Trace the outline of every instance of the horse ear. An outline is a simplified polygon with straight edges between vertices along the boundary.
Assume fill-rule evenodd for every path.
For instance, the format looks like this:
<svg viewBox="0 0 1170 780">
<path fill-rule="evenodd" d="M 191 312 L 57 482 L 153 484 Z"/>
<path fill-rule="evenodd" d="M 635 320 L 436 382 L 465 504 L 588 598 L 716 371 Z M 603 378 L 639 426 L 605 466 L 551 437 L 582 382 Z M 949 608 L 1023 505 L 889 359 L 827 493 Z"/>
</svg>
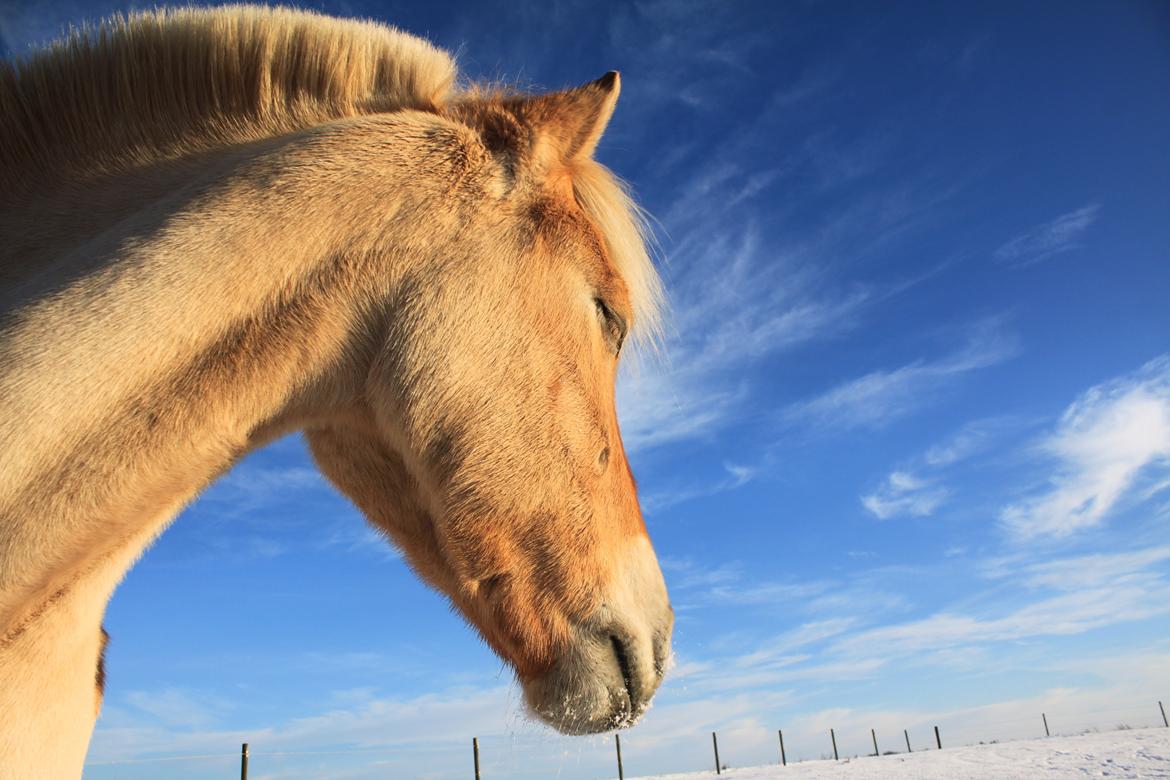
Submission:
<svg viewBox="0 0 1170 780">
<path fill-rule="evenodd" d="M 564 160 L 582 159 L 592 155 L 614 111 L 620 90 L 620 77 L 618 71 L 611 71 L 598 79 L 577 88 L 542 96 L 536 99 L 540 106 L 532 115 L 538 131 L 552 142 Z"/>
</svg>

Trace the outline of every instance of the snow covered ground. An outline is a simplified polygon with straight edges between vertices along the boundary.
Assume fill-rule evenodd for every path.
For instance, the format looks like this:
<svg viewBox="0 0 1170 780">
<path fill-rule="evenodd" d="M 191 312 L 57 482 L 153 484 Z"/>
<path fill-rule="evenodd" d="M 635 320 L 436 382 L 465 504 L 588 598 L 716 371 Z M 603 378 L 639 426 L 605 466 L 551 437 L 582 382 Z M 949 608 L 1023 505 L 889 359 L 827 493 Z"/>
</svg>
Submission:
<svg viewBox="0 0 1170 780">
<path fill-rule="evenodd" d="M 810 761 L 786 766 L 747 767 L 724 770 L 718 780 L 1022 780 L 1062 778 L 1170 778 L 1170 728 L 1154 728 L 981 745 L 839 761 Z M 712 772 L 660 775 L 639 780 L 706 780 L 718 777 Z"/>
</svg>

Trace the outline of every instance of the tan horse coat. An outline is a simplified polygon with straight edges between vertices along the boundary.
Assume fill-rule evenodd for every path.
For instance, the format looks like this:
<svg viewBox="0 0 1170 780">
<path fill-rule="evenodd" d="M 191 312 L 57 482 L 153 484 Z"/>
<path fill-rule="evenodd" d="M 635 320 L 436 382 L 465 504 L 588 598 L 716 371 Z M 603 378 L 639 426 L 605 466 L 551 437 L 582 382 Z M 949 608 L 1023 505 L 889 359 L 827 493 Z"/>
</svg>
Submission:
<svg viewBox="0 0 1170 780">
<path fill-rule="evenodd" d="M 627 328 L 653 329 L 660 288 L 643 246 L 636 209 L 613 178 L 589 158 L 617 100 L 616 73 L 576 90 L 535 97 L 455 89 L 453 62 L 427 43 L 384 27 L 291 11 L 240 7 L 141 15 L 78 35 L 21 63 L 0 67 L 0 758 L 0 778 L 44 777 L 47 755 L 53 777 L 78 777 L 101 696 L 102 613 L 123 574 L 181 507 L 246 452 L 288 431 L 304 429 L 320 466 L 515 669 L 535 712 L 563 731 L 584 732 L 628 724 L 642 712 L 662 678 L 672 620 L 664 586 L 641 520 L 613 409 L 614 371 Z"/>
</svg>

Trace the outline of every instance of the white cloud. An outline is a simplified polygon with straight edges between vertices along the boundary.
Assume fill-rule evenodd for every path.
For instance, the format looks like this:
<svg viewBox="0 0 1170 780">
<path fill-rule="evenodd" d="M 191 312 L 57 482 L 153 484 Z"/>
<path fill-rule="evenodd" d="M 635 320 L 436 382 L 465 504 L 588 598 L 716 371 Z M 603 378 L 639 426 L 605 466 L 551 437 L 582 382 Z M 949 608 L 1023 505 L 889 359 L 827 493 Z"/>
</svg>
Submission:
<svg viewBox="0 0 1170 780">
<path fill-rule="evenodd" d="M 1158 546 L 1142 550 L 1109 554 L 1095 554 L 1033 564 L 1023 569 L 1026 582 L 1033 587 L 1043 587 L 1067 591 L 1079 590 L 1086 587 L 1103 585 L 1109 582 L 1132 582 L 1154 576 L 1145 570 L 1153 565 L 1170 559 L 1170 546 Z"/>
<path fill-rule="evenodd" d="M 649 514 L 698 498 L 708 497 L 735 490 L 754 480 L 760 474 L 760 467 L 725 462 L 723 466 L 725 474 L 724 478 L 704 485 L 694 485 L 655 492 L 643 495 L 641 501 L 642 509 Z"/>
<path fill-rule="evenodd" d="M 861 504 L 879 519 L 901 516 L 925 517 L 932 515 L 939 506 L 952 498 L 952 491 L 939 483 L 954 465 L 977 455 L 1017 422 L 1007 417 L 987 417 L 969 422 L 945 440 L 930 447 L 923 453 L 891 472 L 875 491 L 860 497 Z"/>
<path fill-rule="evenodd" d="M 200 505 L 214 505 L 219 516 L 233 519 L 270 513 L 274 506 L 302 502 L 308 495 L 333 496 L 332 488 L 317 469 L 304 466 L 265 466 L 252 459 L 245 459 L 211 485 L 199 498 Z M 272 451 L 267 447 L 263 453 Z M 277 446 L 288 446 L 281 442 Z"/>
<path fill-rule="evenodd" d="M 930 447 L 923 456 L 922 461 L 928 466 L 934 468 L 944 468 L 969 458 L 985 450 L 994 438 L 1011 425 L 1012 419 L 1005 417 L 989 417 L 967 423 L 948 439 Z"/>
<path fill-rule="evenodd" d="M 688 610 L 696 607 L 745 608 L 791 616 L 796 614 L 819 615 L 849 612 L 865 612 L 872 617 L 904 608 L 905 601 L 900 595 L 888 591 L 880 579 L 889 569 L 879 569 L 858 575 L 847 581 L 834 579 L 763 579 L 746 571 L 740 563 L 724 563 L 713 566 L 704 566 L 690 559 L 681 560 L 666 558 L 662 563 L 677 611 Z"/>
<path fill-rule="evenodd" d="M 664 556 L 660 558 L 660 566 L 667 575 L 671 588 L 704 588 L 738 580 L 743 576 L 742 567 L 739 563 L 724 563 L 711 567 L 699 565 L 693 559 Z"/>
<path fill-rule="evenodd" d="M 947 492 L 907 472 L 893 471 L 884 484 L 874 493 L 864 496 L 861 500 L 866 509 L 882 520 L 901 515 L 924 517 L 931 515 L 934 511 L 947 497 Z"/>
<path fill-rule="evenodd" d="M 242 742 L 251 742 L 256 770 L 273 763 L 272 755 L 295 755 L 301 751 L 321 751 L 340 755 L 348 752 L 361 754 L 365 769 L 358 777 L 385 776 L 370 765 L 378 752 L 401 755 L 403 746 L 410 745 L 411 762 L 418 768 L 430 766 L 442 769 L 444 778 L 454 776 L 464 757 L 461 750 L 457 759 L 451 754 L 457 738 L 461 747 L 464 735 L 494 736 L 506 733 L 510 726 L 527 725 L 515 686 L 505 685 L 479 689 L 462 688 L 414 697 L 390 698 L 361 697 L 359 702 L 341 706 L 350 690 L 332 698 L 335 706 L 306 717 L 289 718 L 264 727 L 247 729 L 228 727 L 223 716 L 212 721 L 180 722 L 160 718 L 136 705 L 129 707 L 109 706 L 98 725 L 88 759 L 93 764 L 139 760 L 157 753 L 163 746 L 171 755 L 227 753 Z M 314 760 L 301 758 L 280 765 L 289 771 L 280 776 L 296 778 L 321 776 L 304 762 Z M 137 693 L 136 701 L 145 702 L 168 697 L 168 690 Z M 525 727 L 531 737 L 544 729 L 534 724 Z M 328 771 L 330 777 L 344 776 L 338 771 Z M 177 769 L 183 765 L 166 764 Z"/>
<path fill-rule="evenodd" d="M 856 656 L 890 658 L 896 656 L 917 655 L 932 651 L 991 643 L 999 643 L 1035 637 L 1081 634 L 1090 630 L 1118 623 L 1145 619 L 1170 613 L 1170 584 L 1159 578 L 1155 584 L 1116 582 L 1062 594 L 1026 605 L 999 617 L 982 617 L 952 612 L 940 612 L 920 620 L 877 628 L 857 633 L 838 643 L 830 652 Z"/>
<path fill-rule="evenodd" d="M 919 361 L 890 370 L 878 370 L 840 384 L 813 398 L 793 404 L 782 412 L 781 419 L 790 426 L 847 429 L 881 426 L 895 419 L 917 411 L 931 399 L 934 393 L 958 377 L 975 370 L 989 367 L 1015 356 L 1018 350 L 1016 340 L 1004 331 L 1000 319 L 994 318 L 979 323 L 973 328 L 966 346 L 957 352 L 934 361 Z"/>
<path fill-rule="evenodd" d="M 778 658 L 786 657 L 794 651 L 839 635 L 855 626 L 858 621 L 854 618 L 831 618 L 802 624 L 797 627 L 761 644 L 757 649 L 733 660 L 734 665 L 741 667 L 773 662 Z"/>
<path fill-rule="evenodd" d="M 673 309 L 672 329 L 665 343 L 669 360 L 657 365 L 648 360 L 623 373 L 618 386 L 618 402 L 624 442 L 630 451 L 709 436 L 747 411 L 752 391 L 750 368 L 764 359 L 853 329 L 872 297 L 868 290 L 822 291 L 823 282 L 794 259 L 776 255 L 762 246 L 758 233 L 749 224 L 734 231 L 716 227 L 699 242 L 680 242 L 674 260 L 684 267 L 669 283 Z M 698 215 L 692 219 L 708 222 L 710 216 Z"/>
<path fill-rule="evenodd" d="M 1163 568 L 1170 557 L 1170 548 L 1164 545 L 1151 548 L 1035 562 L 1015 560 L 996 567 L 996 576 L 1025 587 L 1006 589 L 1001 584 L 974 600 L 985 603 L 979 610 L 957 605 L 914 620 L 874 625 L 875 615 L 853 595 L 882 582 L 883 570 L 874 570 L 845 583 L 811 582 L 803 592 L 797 582 L 784 587 L 757 585 L 762 602 L 782 605 L 782 610 L 809 603 L 823 593 L 851 593 L 844 602 L 811 613 L 834 616 L 797 623 L 779 635 L 752 641 L 739 636 L 710 646 L 717 654 L 687 661 L 688 675 L 679 685 L 693 696 L 783 690 L 777 686 L 797 685 L 794 703 L 823 693 L 810 691 L 808 680 L 828 685 L 877 679 L 896 665 L 900 672 L 937 668 L 984 675 L 990 670 L 1015 671 L 1043 647 L 1035 640 L 1081 634 L 1121 623 L 1139 621 L 1170 614 L 1170 583 Z M 982 716 L 1010 703 L 930 714 L 930 721 L 950 724 L 950 731 L 987 729 Z M 722 596 L 736 588 L 736 572 L 724 572 L 712 588 Z M 1066 674 L 1083 679 L 1085 671 L 1071 668 L 1077 663 L 1092 663 L 1081 656 L 1065 657 Z M 1031 588 L 1057 592 L 1020 600 Z M 921 718 L 903 713 L 901 724 L 914 726 Z M 1077 708 L 1067 700 L 1057 710 L 1071 715 Z M 826 702 L 840 701 L 841 687 L 837 686 Z M 994 731 L 975 738 L 1002 736 Z M 791 719 L 791 706 L 785 706 L 786 717 Z"/>
<path fill-rule="evenodd" d="M 829 583 L 821 581 L 798 582 L 792 581 L 763 581 L 750 577 L 740 562 L 722 562 L 714 565 L 697 562 L 693 559 L 662 558 L 661 563 L 677 609 L 685 609 L 691 604 L 786 605 L 798 600 L 806 600 L 823 592 L 830 587 Z"/>
<path fill-rule="evenodd" d="M 1041 536 L 1060 537 L 1098 525 L 1147 471 L 1154 472 L 1155 478 L 1164 479 L 1170 456 L 1170 355 L 1153 360 L 1136 373 L 1090 389 L 1067 409 L 1054 432 L 1042 443 L 1041 451 L 1058 465 L 1048 487 L 1037 494 L 1002 509 L 1000 521 L 1016 538 L 1027 539 Z"/>
<path fill-rule="evenodd" d="M 729 692 L 778 691 L 789 685 L 795 702 L 824 694 L 807 682 L 834 687 L 824 703 L 839 704 L 843 683 L 878 679 L 895 667 L 901 672 L 941 669 L 973 676 L 1017 671 L 1034 660 L 1044 638 L 1077 635 L 1122 623 L 1144 621 L 1170 614 L 1170 582 L 1164 565 L 1170 558 L 1170 546 L 1161 545 L 1149 548 L 1037 561 L 1020 556 L 988 562 L 987 570 L 1002 581 L 989 590 L 917 619 L 881 623 L 891 611 L 871 610 L 863 595 L 888 585 L 894 573 L 887 566 L 852 575 L 848 580 L 770 583 L 753 581 L 741 567 L 718 567 L 709 578 L 698 576 L 702 569 L 689 560 L 683 564 L 693 588 L 701 590 L 711 604 L 755 608 L 774 608 L 781 614 L 810 616 L 779 635 L 755 639 L 739 635 L 707 644 L 708 656 L 686 660 L 687 676 L 679 685 L 693 697 L 724 696 Z M 950 731 L 987 729 L 979 719 L 1000 705 L 932 714 L 931 721 L 950 724 Z M 921 570 L 912 576 L 917 583 L 939 575 Z M 918 724 L 919 718 L 903 713 L 902 726 Z M 1058 709 L 1069 714 L 1076 708 L 1067 701 Z M 939 563 L 948 572 L 963 562 Z M 1067 674 L 1083 680 L 1084 672 L 1070 669 Z M 917 486 L 910 477 L 898 481 L 903 486 Z M 792 724 L 792 706 L 785 706 L 785 716 Z M 974 738 L 1002 737 L 995 731 Z M 1064 658 L 1071 664 L 1078 656 Z"/>
<path fill-rule="evenodd" d="M 1037 226 L 1005 243 L 995 253 L 995 260 L 1014 267 L 1024 267 L 1034 264 L 1054 255 L 1069 251 L 1080 246 L 1079 240 L 1084 233 L 1097 219 L 1101 204 L 1091 204 Z"/>
<path fill-rule="evenodd" d="M 1169 680 L 1164 651 L 1098 659 L 1083 654 L 1044 659 L 1045 669 L 1070 679 L 1098 681 L 1088 688 L 1048 690 L 986 705 L 984 695 L 958 692 L 959 702 L 941 711 L 921 710 L 908 695 L 909 706 L 864 704 L 852 709 L 857 682 L 930 667 L 983 673 L 989 666 L 1018 670 L 1019 658 L 1006 661 L 1000 650 L 1027 647 L 1020 640 L 1077 633 L 1170 612 L 1170 583 L 1160 569 L 1170 557 L 1170 547 L 1163 545 L 1146 549 L 1002 566 L 997 575 L 1059 593 L 1013 607 L 975 614 L 954 608 L 921 619 L 873 627 L 874 616 L 854 595 L 775 636 L 722 643 L 729 653 L 681 660 L 644 722 L 622 736 L 628 758 L 651 771 L 679 771 L 702 764 L 710 745 L 695 737 L 718 729 L 721 749 L 738 765 L 763 762 L 774 747 L 775 727 L 783 726 L 790 759 L 816 755 L 828 725 L 837 728 L 843 754 L 864 752 L 869 728 L 878 728 L 879 739 L 908 727 L 916 744 L 937 723 L 950 743 L 1005 737 L 1018 718 L 1057 713 L 1062 729 L 1108 710 L 1119 721 L 1141 726 L 1157 712 L 1144 698 L 1150 689 Z M 478 734 L 491 775 L 530 778 L 556 776 L 570 760 L 576 771 L 596 777 L 612 770 L 612 739 L 562 738 L 526 720 L 513 685 L 483 688 L 452 688 L 440 693 L 411 697 L 380 697 L 372 689 L 335 691 L 308 717 L 287 718 L 256 729 L 232 722 L 233 709 L 219 704 L 219 695 L 141 691 L 108 705 L 95 737 L 89 763 L 145 760 L 140 773 L 131 765 L 118 765 L 119 777 L 151 777 L 161 765 L 175 778 L 194 778 L 209 771 L 207 761 L 149 763 L 152 755 L 231 754 L 231 746 L 250 741 L 257 766 L 274 767 L 291 780 L 321 776 L 367 778 L 387 775 L 454 779 L 465 774 L 469 736 Z M 737 565 L 703 569 L 693 561 L 665 559 L 665 568 L 689 579 L 692 587 L 718 587 L 747 577 Z M 870 589 L 877 569 L 845 583 L 813 583 L 811 592 L 782 594 L 806 600 L 810 595 Z M 371 660 L 363 656 L 351 660 L 363 668 Z M 1075 571 L 1092 571 L 1078 583 Z M 1141 711 L 1124 708 L 1141 701 Z"/>
<path fill-rule="evenodd" d="M 739 606 L 750 606 L 748 605 L 783 607 L 787 610 L 797 603 L 807 604 L 809 600 L 820 595 L 830 587 L 829 583 L 817 581 L 807 582 L 762 582 L 721 584 L 711 588 L 705 595 L 707 601 L 711 603 L 733 604 Z"/>
<path fill-rule="evenodd" d="M 350 552 L 359 552 L 371 554 L 384 560 L 397 560 L 404 559 L 404 554 L 386 534 L 359 518 L 344 518 L 342 522 L 331 524 L 326 530 L 330 533 L 318 543 L 321 548 L 337 548 Z"/>
<path fill-rule="evenodd" d="M 1170 614 L 1170 582 L 1164 565 L 1170 558 L 1170 546 L 1161 545 L 1148 548 L 1037 561 L 1017 556 L 985 562 L 982 574 L 1002 581 L 992 589 L 921 618 L 881 624 L 881 619 L 905 611 L 905 602 L 895 594 L 896 602 L 881 595 L 898 571 L 883 567 L 856 574 L 844 581 L 758 582 L 748 578 L 740 568 L 725 569 L 709 581 L 691 581 L 711 605 L 776 609 L 780 614 L 813 616 L 783 634 L 749 643 L 739 639 L 725 644 L 735 652 L 705 660 L 686 683 L 693 690 L 750 688 L 808 679 L 870 679 L 896 658 L 901 669 L 938 666 L 971 670 L 1025 640 L 1080 634 L 1112 625 Z M 937 570 L 913 573 L 916 582 L 940 575 Z M 963 564 L 949 561 L 938 565 L 947 571 Z"/>
<path fill-rule="evenodd" d="M 178 726 L 190 728 L 207 726 L 235 708 L 230 700 L 223 697 L 202 692 L 190 691 L 167 687 L 160 690 L 127 692 L 124 697 L 127 704 L 167 726 Z"/>
<path fill-rule="evenodd" d="M 791 179 L 824 181 L 847 179 L 885 165 L 891 156 L 889 128 L 867 130 L 849 138 L 830 134 L 806 143 L 794 142 L 790 155 L 760 157 L 761 145 L 774 152 L 774 135 L 788 125 L 792 105 L 816 99 L 835 79 L 835 68 L 819 68 L 777 91 L 756 115 L 702 156 L 694 146 L 669 154 L 673 162 L 658 172 L 668 183 L 669 200 L 662 204 L 662 224 L 671 237 L 666 275 L 674 326 L 665 343 L 671 362 L 624 375 L 618 387 L 618 405 L 626 447 L 633 452 L 682 441 L 707 439 L 755 411 L 752 401 L 774 373 L 755 370 L 802 346 L 841 336 L 855 330 L 875 306 L 913 287 L 936 271 L 909 279 L 849 283 L 841 272 L 844 257 L 853 263 L 929 217 L 936 205 L 952 195 L 931 182 L 896 180 L 854 195 L 820 211 L 824 216 L 815 224 L 789 218 L 790 198 L 769 196 Z M 666 83 L 678 85 L 678 69 L 673 66 Z M 768 164 L 745 165 L 744 160 L 768 159 Z M 678 47 L 678 33 L 669 36 L 672 51 Z M 617 24 L 623 38 L 629 20 Z M 671 87 L 670 100 L 677 99 L 677 88 Z"/>
</svg>

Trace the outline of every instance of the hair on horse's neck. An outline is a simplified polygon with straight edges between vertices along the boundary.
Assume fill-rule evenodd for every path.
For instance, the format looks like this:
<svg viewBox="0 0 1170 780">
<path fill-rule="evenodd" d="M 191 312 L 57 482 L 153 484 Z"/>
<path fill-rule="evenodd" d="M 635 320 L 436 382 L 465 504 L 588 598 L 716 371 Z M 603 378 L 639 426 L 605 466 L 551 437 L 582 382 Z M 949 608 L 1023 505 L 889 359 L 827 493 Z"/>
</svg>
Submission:
<svg viewBox="0 0 1170 780">
<path fill-rule="evenodd" d="M 192 8 L 136 14 L 79 30 L 26 58 L 0 64 L 0 185 L 11 186 L 66 165 L 71 175 L 142 164 L 225 145 L 270 137 L 340 118 L 410 108 L 433 110 L 444 105 L 454 85 L 456 68 L 450 56 L 421 39 L 375 23 L 330 18 L 303 11 L 252 6 L 231 6 L 212 9 Z"/>
</svg>

